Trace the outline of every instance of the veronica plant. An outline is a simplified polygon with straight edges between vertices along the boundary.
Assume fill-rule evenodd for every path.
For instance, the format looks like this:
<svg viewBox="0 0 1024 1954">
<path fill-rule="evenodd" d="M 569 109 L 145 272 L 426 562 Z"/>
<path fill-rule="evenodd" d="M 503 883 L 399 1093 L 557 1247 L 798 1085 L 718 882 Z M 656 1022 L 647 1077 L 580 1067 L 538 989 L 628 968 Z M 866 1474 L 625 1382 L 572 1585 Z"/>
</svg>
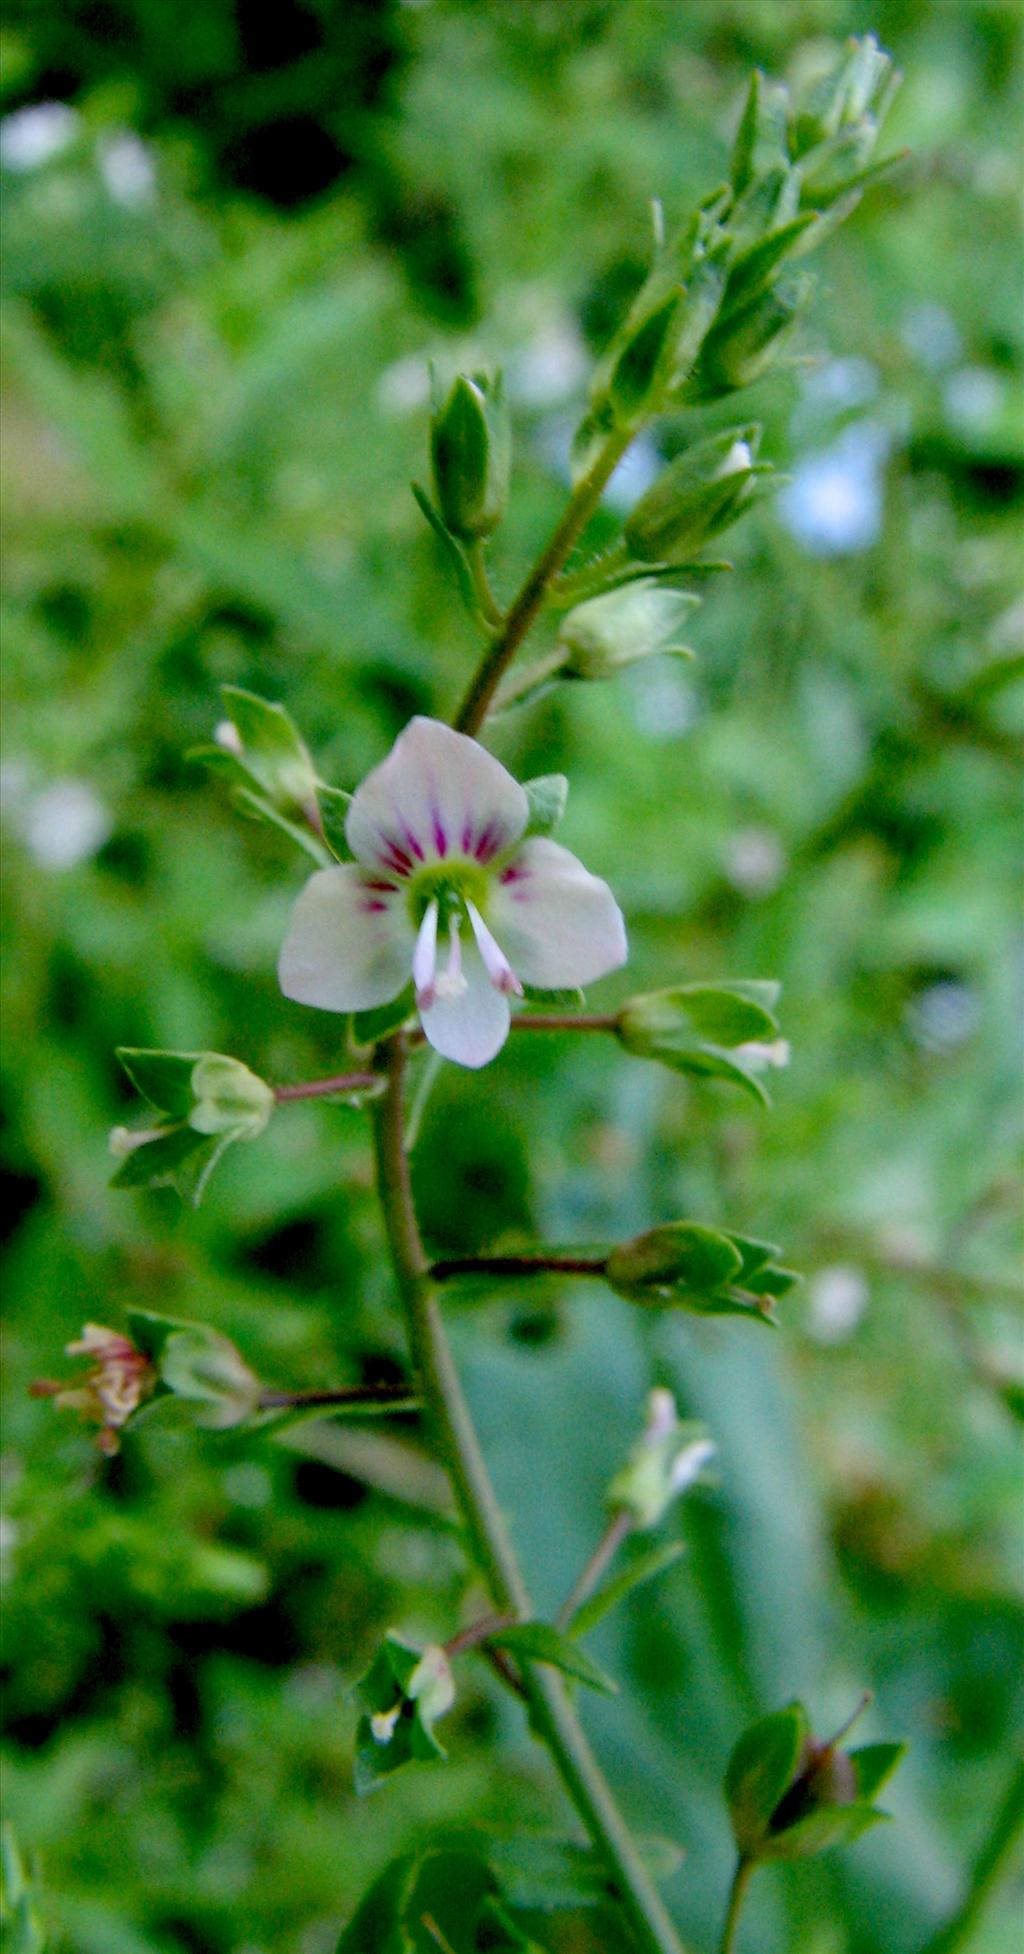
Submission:
<svg viewBox="0 0 1024 1954">
<path fill-rule="evenodd" d="M 613 892 L 552 837 L 568 791 L 560 775 L 519 784 L 484 747 L 489 719 L 554 685 L 609 680 L 623 663 L 682 647 L 678 627 L 716 564 L 705 552 L 771 484 L 756 425 L 727 421 L 732 398 L 786 359 L 811 290 L 803 260 L 857 205 L 867 181 L 891 165 L 872 152 L 897 76 L 872 38 L 852 43 L 803 99 L 754 76 L 725 181 L 671 237 L 658 214 L 652 268 L 594 375 L 572 452 L 573 490 L 552 535 L 507 606 L 493 593 L 485 553 L 507 505 L 511 452 L 508 408 L 499 376 L 463 375 L 433 397 L 430 491 L 415 490 L 483 636 L 480 659 L 451 722 L 415 717 L 354 793 L 321 779 L 306 743 L 280 706 L 230 688 L 214 743 L 199 756 L 223 777 L 244 813 L 282 827 L 316 864 L 297 900 L 280 956 L 283 1009 L 306 1005 L 343 1015 L 351 1062 L 331 1078 L 277 1086 L 223 1053 L 123 1053 L 126 1068 L 150 1104 L 144 1127 L 116 1132 L 121 1186 L 175 1180 L 197 1198 L 226 1144 L 257 1138 L 290 1099 L 342 1097 L 370 1115 L 383 1223 L 411 1354 L 407 1386 L 304 1393 L 304 1405 L 344 1412 L 417 1407 L 458 1502 L 467 1557 L 489 1595 L 489 1611 L 424 1651 L 392 1633 L 360 1688 L 359 1788 L 377 1788 L 401 1765 L 434 1766 L 446 1755 L 432 1731 L 458 1690 L 458 1660 L 475 1649 L 526 1707 L 587 1833 L 603 1900 L 612 1895 L 626 1944 L 650 1954 L 683 1954 L 680 1938 L 583 1732 L 574 1690 L 613 1688 L 580 1641 L 604 1611 L 675 1558 L 677 1543 L 636 1547 L 709 1465 L 715 1435 L 680 1423 L 667 1392 L 654 1392 L 642 1433 L 626 1461 L 609 1459 L 608 1523 L 554 1622 L 537 1621 L 448 1345 L 442 1301 L 449 1283 L 557 1273 L 602 1280 L 630 1304 L 741 1318 L 734 1334 L 761 1334 L 795 1280 L 771 1244 L 682 1217 L 658 1217 L 633 1241 L 431 1261 L 421 1237 L 410 1183 L 407 1076 L 425 1040 L 442 1059 L 482 1069 L 513 1033 L 608 1035 L 624 1053 L 766 1097 L 759 1073 L 785 1060 L 773 985 L 762 979 L 697 984 L 670 970 L 663 990 L 630 998 L 615 1011 L 585 1012 L 579 991 L 627 961 L 627 933 Z M 740 1859 L 725 1936 L 730 1946 L 753 1865 L 850 1838 L 878 1817 L 871 1800 L 895 1748 L 846 1754 L 811 1740 L 800 1709 L 765 1720 L 737 1745 L 726 1783 Z M 295 1395 L 265 1388 L 223 1338 L 149 1315 L 130 1325 L 136 1343 L 91 1327 L 74 1351 L 95 1360 L 83 1387 L 44 1386 L 100 1424 L 107 1451 L 129 1422 L 171 1395 L 199 1405 L 207 1423 L 260 1423 L 298 1406 Z M 499 1843 L 460 1843 L 390 1867 L 343 1934 L 339 1952 L 422 1945 L 427 1913 L 454 1954 L 537 1946 Z M 634 439 L 671 413 L 684 447 L 625 519 L 619 541 L 599 555 L 575 554 L 612 473 Z M 565 1848 L 566 1904 L 580 1897 L 581 1847 Z M 532 664 L 518 656 L 536 626 L 548 635 Z"/>
</svg>

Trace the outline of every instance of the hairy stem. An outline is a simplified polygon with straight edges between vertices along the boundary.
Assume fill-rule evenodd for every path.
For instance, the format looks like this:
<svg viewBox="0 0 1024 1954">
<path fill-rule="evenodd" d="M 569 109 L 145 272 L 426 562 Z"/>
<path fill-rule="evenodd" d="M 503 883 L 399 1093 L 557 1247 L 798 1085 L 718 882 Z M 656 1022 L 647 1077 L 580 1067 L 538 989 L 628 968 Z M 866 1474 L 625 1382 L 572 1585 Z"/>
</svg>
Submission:
<svg viewBox="0 0 1024 1954">
<path fill-rule="evenodd" d="M 530 571 L 481 662 L 454 721 L 457 730 L 472 735 L 477 733 L 488 713 L 493 698 L 506 669 L 531 628 L 543 604 L 548 589 L 598 505 L 607 482 L 632 439 L 632 431 L 620 431 L 610 435 L 587 474 L 579 481 L 544 551 Z"/>
<path fill-rule="evenodd" d="M 726 1918 L 724 1924 L 720 1950 L 720 1954 L 733 1954 L 740 1917 L 755 1862 L 741 1856 L 737 1863 L 730 1892 Z"/>
<path fill-rule="evenodd" d="M 396 1280 L 406 1314 L 412 1354 L 438 1451 L 451 1479 L 475 1560 L 489 1588 L 495 1610 L 519 1620 L 530 1619 L 530 1601 L 491 1482 L 448 1344 L 415 1215 L 404 1138 L 404 1044 L 400 1034 L 387 1045 L 388 1089 L 373 1105 L 378 1184 Z M 579 1814 L 614 1883 L 642 1954 L 686 1954 L 636 1849 L 586 1739 L 560 1677 L 547 1666 L 523 1662 L 522 1679 L 535 1727 L 548 1747 Z"/>
</svg>

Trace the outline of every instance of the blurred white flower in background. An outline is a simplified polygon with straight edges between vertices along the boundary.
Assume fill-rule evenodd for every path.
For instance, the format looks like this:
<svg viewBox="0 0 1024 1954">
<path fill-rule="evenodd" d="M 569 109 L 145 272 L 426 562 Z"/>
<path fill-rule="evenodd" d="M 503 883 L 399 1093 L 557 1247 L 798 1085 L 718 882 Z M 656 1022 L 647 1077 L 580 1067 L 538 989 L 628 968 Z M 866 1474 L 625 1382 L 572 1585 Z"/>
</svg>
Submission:
<svg viewBox="0 0 1024 1954">
<path fill-rule="evenodd" d="M 34 789 L 31 767 L 21 758 L 12 758 L 0 770 L 0 807 L 38 865 L 51 872 L 70 869 L 94 856 L 110 836 L 113 824 L 109 811 L 90 783 L 66 777 Z"/>
<path fill-rule="evenodd" d="M 837 1264 L 820 1269 L 808 1283 L 806 1328 L 815 1341 L 825 1345 L 837 1345 L 847 1340 L 859 1326 L 869 1299 L 868 1283 L 862 1271 L 851 1265 Z"/>
<path fill-rule="evenodd" d="M 767 827 L 751 826 L 736 831 L 727 839 L 723 864 L 726 877 L 741 894 L 753 899 L 773 893 L 782 880 L 787 864 L 784 850 L 778 836 Z"/>
<path fill-rule="evenodd" d="M 891 441 L 889 431 L 876 421 L 862 420 L 848 425 L 829 448 L 808 453 L 797 462 L 791 481 L 780 493 L 778 504 L 782 521 L 801 546 L 811 555 L 829 557 L 862 552 L 876 541 L 881 529 L 883 508 L 882 469 Z"/>
<path fill-rule="evenodd" d="M 907 315 L 902 326 L 900 336 L 905 346 L 929 372 L 937 373 L 955 364 L 962 354 L 962 338 L 955 321 L 946 308 L 937 303 L 924 303 L 913 308 Z"/>
<path fill-rule="evenodd" d="M 81 119 L 75 110 L 61 102 L 43 102 L 19 109 L 0 120 L 0 164 L 13 171 L 28 172 L 43 165 L 69 146 L 81 128 Z"/>
<path fill-rule="evenodd" d="M 948 423 L 959 433 L 969 435 L 986 432 L 997 420 L 1003 408 L 1005 397 L 1005 387 L 1001 376 L 989 368 L 973 365 L 960 368 L 949 376 L 943 389 L 943 403 Z"/>
<path fill-rule="evenodd" d="M 142 209 L 153 201 L 156 183 L 156 174 L 152 151 L 136 133 L 126 128 L 102 134 L 97 144 L 97 157 L 101 176 L 110 197 L 125 208 Z"/>
</svg>

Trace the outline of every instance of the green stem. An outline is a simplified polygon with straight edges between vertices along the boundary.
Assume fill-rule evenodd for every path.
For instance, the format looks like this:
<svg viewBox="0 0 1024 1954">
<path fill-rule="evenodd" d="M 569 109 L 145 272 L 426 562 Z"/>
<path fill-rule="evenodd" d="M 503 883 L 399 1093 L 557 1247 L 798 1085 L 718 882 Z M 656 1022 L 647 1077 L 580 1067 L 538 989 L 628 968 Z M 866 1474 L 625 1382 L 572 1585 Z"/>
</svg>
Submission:
<svg viewBox="0 0 1024 1954">
<path fill-rule="evenodd" d="M 720 1954 L 733 1954 L 739 1921 L 750 1878 L 754 1869 L 754 1861 L 741 1856 L 738 1860 L 730 1892 L 728 1907 L 722 1935 Z"/>
<path fill-rule="evenodd" d="M 530 1601 L 491 1482 L 448 1344 L 415 1215 L 404 1136 L 404 1045 L 400 1034 L 387 1045 L 388 1090 L 373 1103 L 378 1183 L 390 1252 L 407 1319 L 412 1354 L 438 1450 L 450 1476 L 476 1562 L 485 1578 L 496 1610 L 522 1621 L 531 1618 Z M 580 1816 L 615 1885 L 642 1954 L 686 1954 L 642 1862 L 588 1744 L 560 1677 L 547 1666 L 523 1663 L 523 1684 L 536 1728 L 547 1745 Z"/>
<path fill-rule="evenodd" d="M 1024 1826 L 1024 1758 L 1017 1761 L 1009 1784 L 979 1851 L 964 1898 L 956 1913 L 927 1944 L 922 1954 L 957 1954 L 971 1945 L 974 1932 L 999 1880 L 1007 1869 Z"/>
<path fill-rule="evenodd" d="M 577 1612 L 596 1587 L 621 1545 L 633 1529 L 634 1517 L 626 1508 L 619 1508 L 613 1516 L 589 1560 L 585 1564 L 557 1616 L 555 1625 L 568 1631 Z"/>
<path fill-rule="evenodd" d="M 539 613 L 550 584 L 561 569 L 584 527 L 598 506 L 606 484 L 633 437 L 633 430 L 612 433 L 588 472 L 577 485 L 544 551 L 529 573 L 478 668 L 454 722 L 457 730 L 474 736 L 485 719 L 498 686 L 508 666 Z"/>
<path fill-rule="evenodd" d="M 504 614 L 493 595 L 487 574 L 482 541 L 477 539 L 466 546 L 465 557 L 474 596 L 483 620 L 491 629 L 500 630 L 504 623 Z"/>
</svg>

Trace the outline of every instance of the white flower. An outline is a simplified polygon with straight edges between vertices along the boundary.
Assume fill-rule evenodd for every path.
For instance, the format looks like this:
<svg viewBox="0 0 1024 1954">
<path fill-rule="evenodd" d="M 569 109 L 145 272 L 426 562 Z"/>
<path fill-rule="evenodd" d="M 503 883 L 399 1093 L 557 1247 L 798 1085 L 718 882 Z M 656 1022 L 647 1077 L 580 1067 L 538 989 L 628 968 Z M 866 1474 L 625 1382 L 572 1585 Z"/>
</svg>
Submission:
<svg viewBox="0 0 1024 1954">
<path fill-rule="evenodd" d="M 510 1027 L 510 996 L 522 995 L 524 984 L 551 990 L 588 984 L 624 962 L 627 952 L 623 918 L 607 884 L 589 874 L 568 850 L 544 836 L 524 837 L 530 809 L 525 791 L 480 744 L 435 721 L 418 716 L 405 728 L 387 759 L 373 771 L 352 798 L 345 831 L 355 861 L 317 872 L 298 899 L 280 959 L 279 978 L 285 996 L 338 1013 L 370 1010 L 399 996 L 412 975 L 424 1035 L 440 1054 L 473 1069 L 487 1063 L 503 1045 Z"/>
</svg>

